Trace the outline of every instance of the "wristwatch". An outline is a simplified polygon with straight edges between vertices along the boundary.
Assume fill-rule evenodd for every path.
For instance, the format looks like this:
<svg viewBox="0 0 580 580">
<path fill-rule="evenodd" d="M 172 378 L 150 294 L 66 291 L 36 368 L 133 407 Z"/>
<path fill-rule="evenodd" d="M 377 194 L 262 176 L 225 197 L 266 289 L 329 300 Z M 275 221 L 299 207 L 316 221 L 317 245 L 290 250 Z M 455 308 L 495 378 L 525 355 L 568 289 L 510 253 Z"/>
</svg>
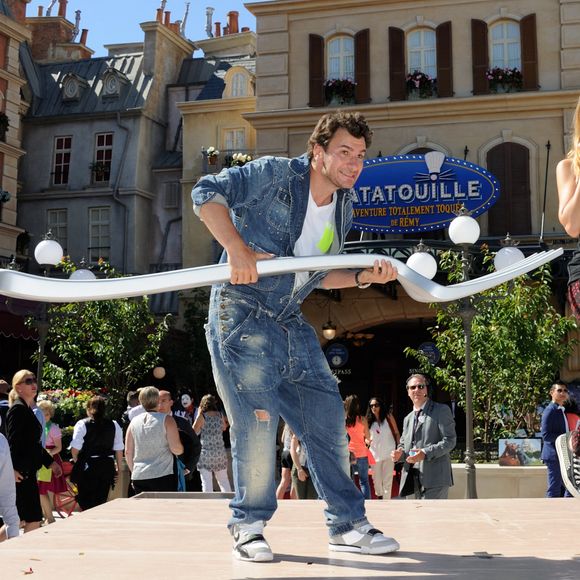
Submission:
<svg viewBox="0 0 580 580">
<path fill-rule="evenodd" d="M 371 286 L 371 283 L 361 283 L 359 279 L 359 275 L 364 271 L 360 270 L 355 273 L 355 283 L 358 289 L 365 289 Z"/>
</svg>

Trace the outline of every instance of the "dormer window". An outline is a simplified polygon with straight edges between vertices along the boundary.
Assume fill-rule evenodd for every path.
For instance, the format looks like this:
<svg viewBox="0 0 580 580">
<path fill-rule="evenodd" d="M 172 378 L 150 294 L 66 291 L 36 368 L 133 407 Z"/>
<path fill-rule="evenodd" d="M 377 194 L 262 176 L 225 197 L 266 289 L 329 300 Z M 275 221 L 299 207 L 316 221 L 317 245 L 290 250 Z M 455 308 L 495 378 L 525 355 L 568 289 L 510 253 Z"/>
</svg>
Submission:
<svg viewBox="0 0 580 580">
<path fill-rule="evenodd" d="M 102 97 L 111 98 L 119 97 L 122 85 L 127 82 L 127 78 L 120 72 L 113 68 L 108 68 L 103 75 L 102 80 L 103 87 L 102 92 Z"/>
<path fill-rule="evenodd" d="M 75 74 L 69 73 L 62 79 L 62 96 L 64 101 L 78 101 L 81 97 L 83 88 L 87 86 L 87 82 L 82 78 Z"/>
<path fill-rule="evenodd" d="M 239 66 L 234 66 L 227 71 L 224 78 L 225 86 L 223 97 L 227 98 L 246 97 L 255 95 L 253 86 L 254 76 L 245 67 Z"/>
</svg>

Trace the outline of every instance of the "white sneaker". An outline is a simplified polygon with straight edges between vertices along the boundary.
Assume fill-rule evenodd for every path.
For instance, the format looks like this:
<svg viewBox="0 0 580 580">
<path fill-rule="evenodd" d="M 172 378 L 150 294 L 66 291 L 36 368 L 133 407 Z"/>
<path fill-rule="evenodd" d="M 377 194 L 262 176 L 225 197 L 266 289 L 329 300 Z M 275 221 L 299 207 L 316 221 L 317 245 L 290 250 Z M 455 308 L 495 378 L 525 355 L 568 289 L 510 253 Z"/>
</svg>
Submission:
<svg viewBox="0 0 580 580">
<path fill-rule="evenodd" d="M 352 530 L 343 534 L 332 536 L 329 541 L 329 548 L 331 551 L 346 552 L 354 552 L 364 554 L 383 554 L 393 552 L 400 548 L 398 542 L 392 538 L 384 536 L 382 532 L 371 525 L 367 523 L 356 527 Z"/>
<path fill-rule="evenodd" d="M 267 562 L 273 560 L 273 554 L 269 545 L 263 535 L 264 521 L 258 521 L 251 524 L 235 524 L 232 528 L 232 533 L 234 541 L 233 555 L 240 560 L 254 562 Z"/>
</svg>

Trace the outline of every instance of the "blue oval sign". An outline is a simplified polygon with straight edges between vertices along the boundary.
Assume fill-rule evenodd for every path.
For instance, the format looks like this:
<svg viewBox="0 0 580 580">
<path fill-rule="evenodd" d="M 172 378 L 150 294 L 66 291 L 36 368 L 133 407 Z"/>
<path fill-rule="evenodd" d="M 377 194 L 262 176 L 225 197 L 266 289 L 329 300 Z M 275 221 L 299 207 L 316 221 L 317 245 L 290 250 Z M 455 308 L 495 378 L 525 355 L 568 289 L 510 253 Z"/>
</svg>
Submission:
<svg viewBox="0 0 580 580">
<path fill-rule="evenodd" d="M 363 170 L 353 189 L 353 229 L 381 233 L 407 233 L 432 231 L 448 227 L 463 204 L 475 218 L 489 209 L 499 198 L 499 181 L 485 169 L 475 164 L 455 158 L 447 157 L 442 152 L 432 151 L 424 155 L 404 155 L 383 157 L 366 160 Z"/>
</svg>

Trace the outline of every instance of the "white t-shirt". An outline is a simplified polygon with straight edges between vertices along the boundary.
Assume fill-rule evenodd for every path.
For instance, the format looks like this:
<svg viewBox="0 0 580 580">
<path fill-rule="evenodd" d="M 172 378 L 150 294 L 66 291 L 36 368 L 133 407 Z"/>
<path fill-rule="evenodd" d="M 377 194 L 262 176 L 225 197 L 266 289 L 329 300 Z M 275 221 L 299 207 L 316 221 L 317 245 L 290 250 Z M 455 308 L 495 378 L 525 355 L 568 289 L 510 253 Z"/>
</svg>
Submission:
<svg viewBox="0 0 580 580">
<path fill-rule="evenodd" d="M 301 234 L 294 247 L 294 256 L 309 256 L 324 255 L 330 250 L 335 234 L 335 225 L 336 193 L 333 194 L 331 202 L 328 205 L 318 206 L 313 199 L 311 192 L 309 190 L 309 197 L 306 215 Z M 296 274 L 294 291 L 299 288 L 308 280 L 309 272 L 301 272 Z"/>
</svg>

